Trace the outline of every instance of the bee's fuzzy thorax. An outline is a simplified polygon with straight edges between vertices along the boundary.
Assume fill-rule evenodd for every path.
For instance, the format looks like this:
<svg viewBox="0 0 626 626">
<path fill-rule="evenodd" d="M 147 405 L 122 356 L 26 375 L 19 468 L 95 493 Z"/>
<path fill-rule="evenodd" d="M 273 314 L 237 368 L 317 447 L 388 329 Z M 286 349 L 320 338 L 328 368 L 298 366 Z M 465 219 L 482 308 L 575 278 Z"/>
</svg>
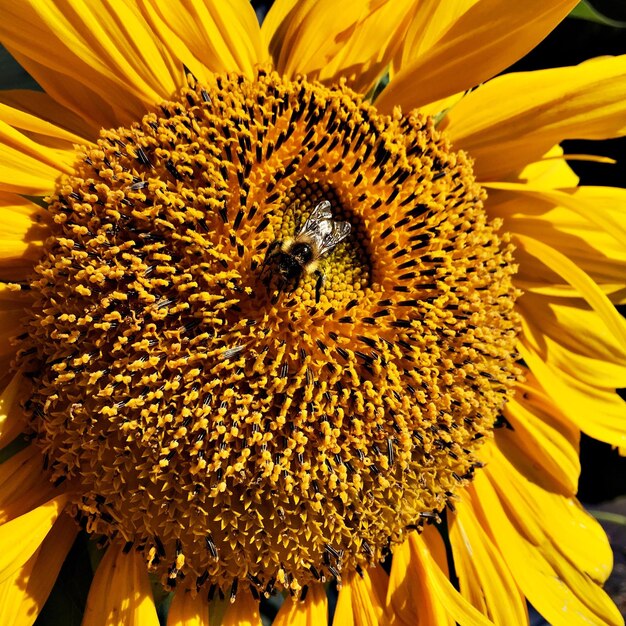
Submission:
<svg viewBox="0 0 626 626">
<path fill-rule="evenodd" d="M 319 261 L 317 259 L 312 261 L 303 266 L 304 271 L 311 275 L 313 273 L 318 269 L 319 265 Z"/>
<path fill-rule="evenodd" d="M 291 237 L 286 237 L 282 242 L 280 246 L 280 250 L 283 252 L 288 252 L 289 250 L 292 246 L 295 240 Z"/>
</svg>

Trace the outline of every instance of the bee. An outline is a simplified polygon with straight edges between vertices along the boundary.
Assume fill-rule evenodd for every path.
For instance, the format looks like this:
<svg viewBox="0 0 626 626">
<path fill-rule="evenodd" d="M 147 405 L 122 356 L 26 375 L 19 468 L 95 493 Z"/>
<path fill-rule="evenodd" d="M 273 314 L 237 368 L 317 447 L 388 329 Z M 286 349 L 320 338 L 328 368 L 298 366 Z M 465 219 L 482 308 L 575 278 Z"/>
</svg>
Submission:
<svg viewBox="0 0 626 626">
<path fill-rule="evenodd" d="M 278 295 L 285 289 L 290 291 L 297 288 L 303 273 L 315 274 L 317 278 L 315 290 L 316 302 L 319 302 L 322 288 L 325 280 L 323 272 L 319 268 L 319 261 L 328 254 L 343 240 L 348 236 L 351 230 L 351 224 L 346 221 L 337 221 L 333 219 L 330 202 L 325 200 L 317 204 L 306 221 L 294 236 L 281 240 L 274 241 L 269 247 L 266 254 L 262 276 L 264 282 L 268 290 L 272 275 L 278 276 Z"/>
</svg>

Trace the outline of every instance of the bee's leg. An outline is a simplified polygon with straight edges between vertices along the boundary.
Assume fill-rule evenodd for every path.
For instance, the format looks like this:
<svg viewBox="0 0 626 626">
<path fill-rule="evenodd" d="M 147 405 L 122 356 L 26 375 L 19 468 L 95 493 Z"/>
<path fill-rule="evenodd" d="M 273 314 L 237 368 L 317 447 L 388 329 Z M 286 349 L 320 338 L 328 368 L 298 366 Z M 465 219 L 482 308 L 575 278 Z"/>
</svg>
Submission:
<svg viewBox="0 0 626 626">
<path fill-rule="evenodd" d="M 271 269 L 269 263 L 276 250 L 280 247 L 281 243 L 280 241 L 274 241 L 268 246 L 261 268 L 260 277 L 262 282 L 265 284 L 266 288 L 269 288 L 269 283 L 271 276 Z"/>
<path fill-rule="evenodd" d="M 325 275 L 320 269 L 314 271 L 317 278 L 315 289 L 316 303 L 319 303 L 321 295 L 321 289 L 323 288 L 325 281 Z"/>
<path fill-rule="evenodd" d="M 273 255 L 277 248 L 279 248 L 282 243 L 280 240 L 276 240 L 271 243 L 267 249 L 263 263 L 264 266 Z"/>
<path fill-rule="evenodd" d="M 286 282 L 282 279 L 280 279 L 278 283 L 276 291 L 273 295 L 271 299 L 271 304 L 276 304 L 278 301 L 286 285 Z"/>
</svg>

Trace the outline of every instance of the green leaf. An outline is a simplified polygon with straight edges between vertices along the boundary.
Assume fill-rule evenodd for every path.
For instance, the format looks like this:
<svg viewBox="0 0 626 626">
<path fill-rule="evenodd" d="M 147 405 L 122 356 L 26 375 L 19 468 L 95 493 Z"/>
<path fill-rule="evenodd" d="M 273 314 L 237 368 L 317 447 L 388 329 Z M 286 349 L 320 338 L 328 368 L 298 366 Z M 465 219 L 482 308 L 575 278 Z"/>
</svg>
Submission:
<svg viewBox="0 0 626 626">
<path fill-rule="evenodd" d="M 365 97 L 366 101 L 373 102 L 387 86 L 389 82 L 390 78 L 388 68 L 379 78 L 368 92 Z"/>
<path fill-rule="evenodd" d="M 570 12 L 569 17 L 581 19 L 616 28 L 626 28 L 626 22 L 614 20 L 603 15 L 599 12 L 586 0 L 583 0 Z"/>
<path fill-rule="evenodd" d="M 589 510 L 589 513 L 599 521 L 602 522 L 608 522 L 616 524 L 622 526 L 626 526 L 626 515 L 609 511 L 595 510 Z"/>
<path fill-rule="evenodd" d="M 15 89 L 19 89 L 42 90 L 34 79 L 21 67 L 5 48 L 0 45 L 0 90 Z"/>
</svg>

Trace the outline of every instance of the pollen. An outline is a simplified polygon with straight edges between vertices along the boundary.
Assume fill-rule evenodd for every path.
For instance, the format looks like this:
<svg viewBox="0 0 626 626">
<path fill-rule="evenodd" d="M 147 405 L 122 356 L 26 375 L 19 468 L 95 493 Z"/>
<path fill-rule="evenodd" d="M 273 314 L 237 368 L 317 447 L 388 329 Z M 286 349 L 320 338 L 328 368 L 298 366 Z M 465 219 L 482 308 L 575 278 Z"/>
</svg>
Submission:
<svg viewBox="0 0 626 626">
<path fill-rule="evenodd" d="M 167 587 L 218 588 L 231 597 L 247 586 L 257 595 L 281 589 L 298 596 L 308 583 L 336 579 L 381 561 L 407 534 L 452 504 L 455 492 L 472 478 L 481 442 L 490 436 L 517 377 L 515 346 L 517 331 L 511 243 L 498 222 L 489 221 L 467 155 L 454 151 L 431 119 L 417 114 L 385 116 L 343 84 L 331 87 L 260 70 L 253 81 L 234 75 L 217 75 L 201 86 L 191 77 L 187 89 L 128 128 L 103 130 L 96 145 L 81 149 L 74 174 L 61 180 L 48 205 L 53 227 L 29 286 L 34 301 L 26 321 L 19 362 L 33 384 L 26 407 L 32 436 L 44 453 L 51 481 L 66 480 L 78 522 L 103 541 L 122 540 L 144 555 L 148 566 Z M 350 234 L 318 262 L 325 280 L 317 302 L 315 276 L 303 271 L 299 284 L 277 296 L 261 280 L 268 247 L 294 235 L 322 200 L 329 201 L 334 219 L 351 223 Z"/>
</svg>

